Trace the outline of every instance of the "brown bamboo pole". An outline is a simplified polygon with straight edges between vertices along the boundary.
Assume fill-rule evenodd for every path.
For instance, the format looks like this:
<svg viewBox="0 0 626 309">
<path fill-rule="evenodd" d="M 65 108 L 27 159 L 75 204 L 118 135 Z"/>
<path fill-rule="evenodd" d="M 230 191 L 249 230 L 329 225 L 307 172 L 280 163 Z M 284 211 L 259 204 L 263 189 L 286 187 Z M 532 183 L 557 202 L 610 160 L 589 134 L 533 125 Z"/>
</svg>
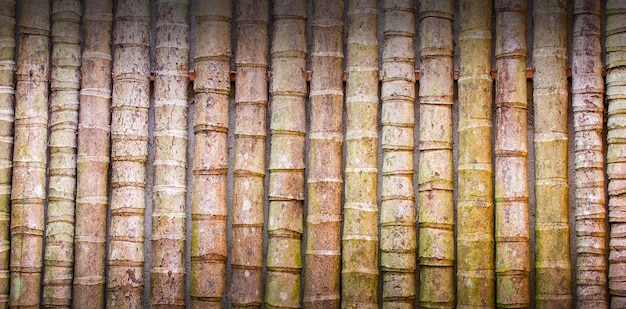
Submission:
<svg viewBox="0 0 626 309">
<path fill-rule="evenodd" d="M 155 151 L 152 223 L 152 254 L 150 296 L 151 308 L 185 308 L 185 219 L 187 151 L 187 95 L 189 60 L 189 45 L 188 41 L 189 25 L 188 17 L 189 11 L 189 0 L 157 0 L 156 5 L 154 99 L 155 120 L 154 137 L 154 147 Z"/>
<path fill-rule="evenodd" d="M 247 306 L 260 306 L 262 302 L 262 268 L 263 258 L 262 253 L 264 214 L 265 140 L 266 136 L 267 82 L 267 69 L 269 6 L 267 0 L 240 0 L 237 4 L 237 22 L 238 26 L 236 55 L 237 75 L 235 101 L 236 107 L 235 124 L 234 189 L 232 225 L 233 229 L 232 260 L 232 280 L 230 293 L 232 306 L 236 308 Z"/>
<path fill-rule="evenodd" d="M 526 129 L 527 115 L 527 103 L 525 66 L 526 52 L 526 37 L 525 33 L 527 4 L 525 0 L 496 0 L 496 48 L 495 52 L 497 72 L 496 79 L 496 120 L 495 161 L 495 194 L 496 278 L 496 306 L 507 308 L 530 307 L 530 286 L 529 282 L 530 260 L 530 229 L 529 225 L 527 159 L 528 150 Z"/>
<path fill-rule="evenodd" d="M 108 295 L 107 306 L 113 308 L 138 308 L 143 306 L 144 227 L 146 164 L 148 150 L 148 120 L 150 64 L 149 58 L 150 38 L 150 6 L 147 0 L 138 1 L 120 0 L 117 7 L 114 45 L 112 113 L 111 132 L 112 141 L 111 164 L 112 169 L 111 182 L 111 221 L 109 231 L 110 239 L 108 255 Z"/>
<path fill-rule="evenodd" d="M 605 32 L 606 38 L 606 65 L 607 69 L 606 84 L 606 99 L 608 103 L 607 124 L 607 167 L 609 206 L 610 237 L 609 268 L 608 276 L 609 280 L 609 291 L 611 295 L 611 308 L 626 308 L 626 256 L 622 253 L 626 248 L 626 203 L 623 196 L 626 191 L 626 139 L 624 135 L 626 127 L 626 15 L 626 3 L 622 1 L 608 0 L 605 7 L 607 19 Z"/>
<path fill-rule="evenodd" d="M 383 158 L 380 227 L 381 231 L 380 254 L 383 285 L 382 295 L 383 307 L 390 308 L 414 308 L 416 289 L 415 275 L 417 246 L 415 197 L 413 185 L 414 162 L 413 164 L 414 130 L 415 76 L 414 72 L 415 54 L 414 44 L 415 28 L 415 8 L 412 0 L 403 1 L 385 1 L 383 5 L 384 15 L 384 45 L 382 59 L 382 86 L 381 90 L 382 110 L 382 146 Z"/>
<path fill-rule="evenodd" d="M 348 4 L 348 30 L 346 68 L 347 74 L 345 95 L 347 116 L 345 141 L 346 153 L 344 176 L 344 219 L 342 242 L 342 308 L 376 308 L 378 304 L 378 214 L 377 195 L 377 155 L 378 135 L 377 129 L 378 109 L 378 78 L 377 1 L 371 0 L 362 1 L 350 0 Z"/>
<path fill-rule="evenodd" d="M 462 0 L 459 4 L 460 25 L 459 42 L 460 65 L 458 83 L 459 123 L 458 131 L 459 137 L 458 189 L 457 222 L 458 227 L 457 250 L 457 307 L 462 308 L 495 308 L 494 235 L 493 193 L 492 134 L 492 91 L 493 83 L 491 75 L 492 46 L 491 17 L 492 0 Z"/>
<path fill-rule="evenodd" d="M 199 1 L 196 8 L 195 59 L 195 76 L 194 89 L 195 95 L 193 185 L 192 205 L 191 282 L 190 289 L 192 308 L 221 308 L 222 299 L 226 291 L 227 226 L 228 205 L 226 193 L 228 162 L 228 111 L 230 84 L 229 73 L 231 54 L 231 24 L 232 4 L 230 0 Z"/>
<path fill-rule="evenodd" d="M 572 67 L 572 100 L 574 119 L 575 178 L 577 254 L 577 298 L 579 309 L 608 308 L 607 284 L 606 275 L 607 263 L 605 258 L 606 252 L 606 196 L 604 172 L 603 141 L 604 107 L 603 97 L 604 93 L 603 66 L 601 54 L 601 0 L 574 0 L 574 9 Z"/>
<path fill-rule="evenodd" d="M 454 288 L 454 225 L 452 135 L 453 73 L 453 34 L 452 30 L 454 9 L 453 2 L 449 0 L 443 1 L 427 0 L 419 3 L 420 59 L 420 88 L 419 95 L 420 117 L 419 174 L 419 194 L 418 198 L 420 282 L 420 305 L 426 308 L 450 308 L 454 306 L 455 295 Z"/>
<path fill-rule="evenodd" d="M 19 43 L 16 79 L 15 130 L 11 200 L 11 257 L 10 261 L 11 277 L 10 298 L 9 305 L 13 307 L 30 308 L 38 308 L 40 304 L 42 257 L 43 253 L 44 211 L 47 160 L 46 147 L 47 142 L 49 61 L 50 7 L 49 1 L 19 1 Z"/>
<path fill-rule="evenodd" d="M 306 32 L 307 0 L 274 0 L 272 4 L 273 27 L 271 49 L 271 68 L 270 97 L 271 101 L 269 181 L 269 211 L 266 285 L 264 302 L 267 308 L 299 308 L 301 301 L 300 293 L 302 261 L 301 252 L 301 240 L 303 229 L 303 214 L 306 122 L 305 106 L 307 93 L 306 72 L 306 55 L 307 51 Z"/>
</svg>

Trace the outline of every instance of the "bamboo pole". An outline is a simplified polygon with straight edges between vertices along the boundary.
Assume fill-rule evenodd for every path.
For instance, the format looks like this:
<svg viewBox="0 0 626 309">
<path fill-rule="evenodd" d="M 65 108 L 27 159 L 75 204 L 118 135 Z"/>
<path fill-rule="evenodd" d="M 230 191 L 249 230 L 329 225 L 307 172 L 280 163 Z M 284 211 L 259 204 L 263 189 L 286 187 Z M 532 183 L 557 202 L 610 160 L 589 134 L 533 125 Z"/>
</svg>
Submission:
<svg viewBox="0 0 626 309">
<path fill-rule="evenodd" d="M 340 308 L 341 232 L 341 222 L 342 174 L 341 170 L 343 135 L 342 131 L 343 89 L 343 23 L 344 9 L 342 1 L 326 0 L 313 0 L 311 67 L 312 71 L 309 96 L 311 104 L 309 113 L 310 121 L 307 190 L 307 232 L 304 287 L 304 307 L 309 308 Z"/>
<path fill-rule="evenodd" d="M 526 50 L 526 0 L 496 0 L 496 48 L 495 52 L 497 69 L 496 80 L 496 117 L 495 164 L 495 194 L 496 278 L 496 306 L 501 307 L 530 307 L 530 285 L 529 281 L 530 261 L 530 229 L 529 225 L 527 159 L 528 149 L 526 128 L 527 110 L 527 96 L 525 68 Z"/>
<path fill-rule="evenodd" d="M 574 11 L 572 67 L 572 101 L 574 117 L 574 124 L 576 207 L 577 261 L 577 297 L 579 309 L 608 308 L 606 269 L 606 195 L 604 173 L 603 142 L 604 107 L 603 97 L 604 93 L 603 66 L 601 54 L 601 0 L 574 0 Z"/>
<path fill-rule="evenodd" d="M 348 4 L 348 30 L 346 68 L 347 74 L 345 95 L 347 116 L 346 121 L 345 149 L 346 153 L 344 185 L 345 198 L 344 207 L 344 219 L 342 242 L 342 308 L 376 308 L 378 304 L 378 246 L 377 161 L 378 134 L 377 130 L 378 110 L 378 78 L 377 1 L 371 0 L 364 1 L 350 0 Z"/>
<path fill-rule="evenodd" d="M 48 1 L 19 1 L 19 41 L 17 74 L 15 116 L 15 128 L 11 201 L 11 257 L 10 261 L 11 277 L 11 291 L 9 305 L 13 307 L 30 308 L 38 308 L 40 304 L 42 257 L 43 253 L 44 209 L 46 186 L 46 174 L 47 156 L 46 152 L 48 115 L 49 47 L 49 34 L 50 30 L 49 19 L 50 13 Z"/>
<path fill-rule="evenodd" d="M 306 74 L 306 55 L 307 51 L 306 32 L 307 0 L 276 0 L 272 3 L 273 28 L 271 50 L 271 65 L 272 71 L 270 87 L 271 110 L 270 133 L 269 190 L 268 194 L 269 202 L 267 269 L 265 295 L 265 304 L 267 308 L 299 308 L 301 301 L 300 293 L 302 261 L 301 252 L 301 240 L 303 229 L 303 215 L 306 119 L 305 108 L 307 91 Z"/>
<path fill-rule="evenodd" d="M 112 139 L 111 165 L 112 169 L 111 182 L 111 219 L 109 231 L 110 239 L 108 255 L 108 307 L 137 308 L 143 306 L 144 227 L 146 168 L 148 149 L 148 121 L 150 62 L 149 58 L 150 36 L 150 6 L 147 0 L 139 1 L 121 0 L 117 5 L 114 56 L 111 135 Z"/>
<path fill-rule="evenodd" d="M 235 101 L 236 106 L 235 125 L 234 189 L 233 210 L 232 280 L 230 293 L 232 306 L 236 308 L 247 306 L 260 306 L 262 302 L 262 282 L 264 205 L 265 148 L 267 96 L 267 69 L 269 6 L 267 0 L 240 0 L 237 4 L 238 39 L 236 56 L 237 74 Z"/>
<path fill-rule="evenodd" d="M 418 198 L 420 282 L 420 305 L 426 308 L 450 308 L 454 306 L 454 215 L 453 192 L 452 131 L 453 77 L 453 15 L 454 11 L 453 0 L 442 1 L 426 0 L 419 4 L 419 18 L 421 71 L 419 96 L 420 114 L 419 181 L 419 194 Z"/>
</svg>

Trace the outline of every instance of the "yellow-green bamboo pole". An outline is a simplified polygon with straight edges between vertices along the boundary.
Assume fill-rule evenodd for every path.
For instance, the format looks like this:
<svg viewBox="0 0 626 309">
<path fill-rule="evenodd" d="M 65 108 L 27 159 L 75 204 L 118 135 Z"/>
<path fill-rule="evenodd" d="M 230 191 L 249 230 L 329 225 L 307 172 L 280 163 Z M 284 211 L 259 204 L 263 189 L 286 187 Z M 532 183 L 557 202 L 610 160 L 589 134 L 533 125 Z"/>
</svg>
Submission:
<svg viewBox="0 0 626 309">
<path fill-rule="evenodd" d="M 457 307 L 462 308 L 495 308 L 494 235 L 493 193 L 492 134 L 492 90 L 493 84 L 491 74 L 492 46 L 491 17 L 492 0 L 462 0 L 459 4 L 460 29 L 459 38 L 459 46 L 460 66 L 458 82 L 459 124 L 458 130 L 459 138 L 458 193 L 457 218 L 458 231 L 457 246 Z"/>
<path fill-rule="evenodd" d="M 454 226 L 452 136 L 452 111 L 454 83 L 453 76 L 453 20 L 454 6 L 451 0 L 441 1 L 427 0 L 419 3 L 419 20 L 421 72 L 419 97 L 420 115 L 419 175 L 419 193 L 418 197 L 420 282 L 420 305 L 425 308 L 453 308 L 455 296 L 454 267 Z"/>
<path fill-rule="evenodd" d="M 229 71 L 231 56 L 231 24 L 232 4 L 230 0 L 199 1 L 196 8 L 195 59 L 195 72 L 194 89 L 195 93 L 193 181 L 192 206 L 191 279 L 190 291 L 192 308 L 221 308 L 222 299 L 226 291 L 227 227 L 227 219 L 228 207 L 226 194 L 228 162 L 228 111 L 230 84 Z"/>
<path fill-rule="evenodd" d="M 527 137 L 527 94 L 525 70 L 526 48 L 526 37 L 525 33 L 527 2 L 523 0 L 496 0 L 496 48 L 495 52 L 497 73 L 496 78 L 496 126 L 495 153 L 495 196 L 496 278 L 496 306 L 508 308 L 530 307 L 530 285 L 529 281 L 530 263 L 530 228 L 529 224 L 527 156 L 528 152 Z"/>
<path fill-rule="evenodd" d="M 155 116 L 154 143 L 155 150 L 152 225 L 152 255 L 150 295 L 151 308 L 185 308 L 185 217 L 187 153 L 187 95 L 189 59 L 189 45 L 188 41 L 189 27 L 189 0 L 156 0 L 154 103 Z"/>
<path fill-rule="evenodd" d="M 608 308 L 606 269 L 607 263 L 605 258 L 606 250 L 606 196 L 604 172 L 603 141 L 604 107 L 603 97 L 604 93 L 603 66 L 601 54 L 601 0 L 574 0 L 574 11 L 572 65 L 572 101 L 574 118 L 575 176 L 577 255 L 576 275 L 577 279 L 577 298 L 579 309 Z"/>
<path fill-rule="evenodd" d="M 381 90 L 382 110 L 382 137 L 383 165 L 380 225 L 381 232 L 380 253 L 383 287 L 382 294 L 383 308 L 413 308 L 416 294 L 415 272 L 416 268 L 416 251 L 417 247 L 415 196 L 413 185 L 414 162 L 413 164 L 414 130 L 415 76 L 414 72 L 415 54 L 414 44 L 415 28 L 415 8 L 412 0 L 394 1 L 386 0 L 383 5 L 384 13 L 384 45 L 382 59 L 382 86 Z"/>
<path fill-rule="evenodd" d="M 274 0 L 272 4 L 273 29 L 271 48 L 271 70 L 270 97 L 271 101 L 269 181 L 269 211 L 266 285 L 264 302 L 267 308 L 299 308 L 301 301 L 300 293 L 302 260 L 301 253 L 301 240 L 303 229 L 303 215 L 306 119 L 305 108 L 307 91 L 306 74 L 306 55 L 307 51 L 306 32 L 307 0 Z"/>
<path fill-rule="evenodd" d="M 39 308 L 40 304 L 42 258 L 43 252 L 44 210 L 47 156 L 46 152 L 48 115 L 49 48 L 50 20 L 50 2 L 41 0 L 19 1 L 19 45 L 17 63 L 17 80 L 15 98 L 15 131 L 11 201 L 11 257 L 10 261 L 11 281 L 9 306 L 27 308 Z"/>
<path fill-rule="evenodd" d="M 233 231 L 232 258 L 232 279 L 230 293 L 232 306 L 236 308 L 248 306 L 260 306 L 262 302 L 262 268 L 263 258 L 262 253 L 264 214 L 265 140 L 266 136 L 267 82 L 267 69 L 269 5 L 267 0 L 240 0 L 237 4 L 237 22 L 238 26 L 236 58 L 237 74 L 235 102 L 236 106 L 235 124 L 234 189 L 232 226 Z"/>
<path fill-rule="evenodd" d="M 111 132 L 111 168 L 111 219 L 109 231 L 110 237 L 108 256 L 108 297 L 107 306 L 113 308 L 139 308 L 143 305 L 144 227 L 146 168 L 146 163 L 148 152 L 148 120 L 150 64 L 149 58 L 150 38 L 150 6 L 148 0 L 120 0 L 117 7 L 114 45 L 112 113 Z"/>
<path fill-rule="evenodd" d="M 341 235 L 341 218 L 342 174 L 341 170 L 343 135 L 342 131 L 343 87 L 342 77 L 343 73 L 343 2 L 331 0 L 313 0 L 312 30 L 310 100 L 311 104 L 309 113 L 310 121 L 307 190 L 307 232 L 303 304 L 307 308 L 340 308 Z"/>
<path fill-rule="evenodd" d="M 377 155 L 378 135 L 377 129 L 378 109 L 378 79 L 377 0 L 349 0 L 348 5 L 348 29 L 346 67 L 347 72 L 346 89 L 346 153 L 344 177 L 344 219 L 342 242 L 342 308 L 376 308 L 378 304 L 378 231 L 377 226 L 378 218 L 377 191 Z"/>
</svg>

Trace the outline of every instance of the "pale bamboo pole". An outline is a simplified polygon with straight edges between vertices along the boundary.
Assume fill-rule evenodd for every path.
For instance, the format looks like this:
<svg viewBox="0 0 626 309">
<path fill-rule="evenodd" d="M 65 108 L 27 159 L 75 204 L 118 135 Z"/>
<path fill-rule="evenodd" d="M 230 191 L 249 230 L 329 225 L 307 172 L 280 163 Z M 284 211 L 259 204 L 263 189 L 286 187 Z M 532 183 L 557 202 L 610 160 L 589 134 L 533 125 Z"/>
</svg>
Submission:
<svg viewBox="0 0 626 309">
<path fill-rule="evenodd" d="M 271 70 L 270 97 L 271 101 L 269 181 L 269 212 L 266 286 L 264 300 L 266 308 L 299 308 L 301 303 L 300 291 L 302 262 L 301 251 L 301 240 L 303 229 L 303 212 L 306 120 L 305 106 L 307 93 L 306 72 L 306 55 L 307 51 L 306 32 L 307 0 L 274 0 L 272 4 L 273 27 L 271 49 Z"/>
<path fill-rule="evenodd" d="M 17 74 L 15 116 L 15 144 L 13 156 L 13 167 L 11 199 L 11 257 L 10 261 L 11 281 L 9 306 L 27 308 L 39 308 L 40 302 L 44 222 L 44 205 L 46 188 L 47 143 L 49 67 L 50 3 L 46 1 L 19 1 L 19 42 Z"/>
<path fill-rule="evenodd" d="M 384 308 L 414 308 L 416 289 L 415 275 L 417 246 L 415 196 L 413 185 L 414 164 L 413 159 L 414 139 L 415 76 L 414 72 L 415 54 L 414 42 L 415 30 L 415 8 L 412 0 L 394 1 L 386 0 L 384 4 L 384 45 L 382 59 L 382 86 L 381 90 L 382 110 L 382 150 L 383 154 L 382 181 L 382 199 L 380 221 L 381 236 L 380 243 L 380 254 L 383 285 L 382 296 Z"/>
<path fill-rule="evenodd" d="M 237 72 L 235 102 L 236 106 L 235 125 L 234 188 L 232 228 L 232 280 L 230 292 L 232 306 L 236 308 L 248 306 L 262 306 L 262 287 L 264 203 L 265 151 L 267 95 L 268 95 L 267 72 L 269 5 L 267 0 L 240 0 L 237 4 L 237 22 L 238 26 L 236 60 Z"/>
<path fill-rule="evenodd" d="M 117 7 L 114 54 L 111 135 L 112 139 L 111 150 L 111 219 L 109 231 L 110 237 L 108 256 L 108 295 L 107 306 L 111 308 L 139 308 L 143 306 L 144 266 L 144 215 L 146 203 L 145 191 L 146 179 L 146 163 L 148 152 L 148 122 L 150 63 L 149 59 L 150 37 L 150 8 L 149 1 L 120 0 Z"/>
<path fill-rule="evenodd" d="M 496 262 L 496 306 L 508 308 L 530 307 L 530 285 L 529 281 L 530 263 L 530 228 L 529 224 L 527 156 L 528 152 L 527 137 L 527 94 L 525 70 L 526 48 L 526 38 L 525 31 L 527 2 L 523 0 L 496 0 L 496 48 L 495 52 L 497 72 L 496 79 L 496 117 L 495 164 L 495 210 Z"/>
<path fill-rule="evenodd" d="M 493 181 L 492 146 L 492 91 L 493 83 L 491 75 L 492 45 L 491 16 L 492 0 L 461 0 L 459 6 L 460 23 L 459 44 L 460 67 L 458 82 L 459 124 L 458 130 L 459 138 L 458 188 L 457 223 L 458 227 L 457 250 L 457 307 L 462 308 L 495 308 L 494 233 Z"/>
<path fill-rule="evenodd" d="M 227 227 L 228 204 L 226 195 L 228 162 L 228 111 L 230 84 L 229 71 L 231 56 L 231 26 L 232 4 L 230 0 L 199 1 L 196 8 L 195 65 L 194 91 L 195 95 L 193 183 L 192 203 L 191 282 L 190 291 L 192 308 L 221 308 L 222 299 L 226 291 Z"/>
<path fill-rule="evenodd" d="M 341 218 L 342 174 L 341 170 L 343 135 L 342 131 L 343 89 L 343 17 L 344 9 L 342 1 L 326 0 L 313 0 L 312 35 L 310 98 L 310 122 L 307 189 L 307 232 L 303 305 L 307 308 L 340 308 L 341 237 Z"/>
<path fill-rule="evenodd" d="M 420 305 L 426 308 L 453 308 L 455 299 L 454 260 L 454 226 L 452 136 L 453 72 L 453 20 L 454 6 L 451 0 L 442 1 L 426 0 L 419 3 L 420 59 L 420 88 L 419 95 L 420 117 L 419 174 L 419 193 L 418 198 L 420 282 Z"/>
<path fill-rule="evenodd" d="M 601 54 L 601 0 L 574 0 L 574 11 L 572 67 L 572 101 L 574 118 L 575 176 L 577 255 L 577 295 L 578 305 L 580 309 L 608 308 L 607 283 L 606 275 L 607 263 L 605 258 L 606 250 L 606 196 L 604 172 L 603 141 L 604 107 L 603 97 L 604 93 L 603 66 Z"/>
<path fill-rule="evenodd" d="M 377 28 L 378 22 L 377 1 L 373 0 L 360 1 L 350 0 L 348 4 L 348 30 L 346 67 L 347 75 L 345 96 L 347 113 L 345 143 L 346 150 L 344 186 L 345 201 L 343 206 L 344 216 L 342 243 L 342 308 L 376 308 L 378 303 L 378 229 L 377 180 L 378 176 L 377 161 L 378 134 L 377 130 L 378 110 L 378 51 Z"/>
</svg>

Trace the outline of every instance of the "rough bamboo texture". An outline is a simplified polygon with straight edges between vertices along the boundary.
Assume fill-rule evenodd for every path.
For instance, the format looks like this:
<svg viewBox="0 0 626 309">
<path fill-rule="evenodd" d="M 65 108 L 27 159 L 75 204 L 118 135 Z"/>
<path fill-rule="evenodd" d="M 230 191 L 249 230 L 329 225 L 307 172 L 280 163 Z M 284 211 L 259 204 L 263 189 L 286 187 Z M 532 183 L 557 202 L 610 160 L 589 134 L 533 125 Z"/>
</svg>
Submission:
<svg viewBox="0 0 626 309">
<path fill-rule="evenodd" d="M 420 68 L 421 72 L 419 98 L 420 117 L 419 170 L 419 193 L 418 197 L 420 285 L 420 305 L 425 308 L 453 308 L 455 299 L 454 260 L 454 246 L 453 155 L 452 150 L 453 144 L 452 110 L 454 86 L 453 71 L 453 18 L 454 8 L 453 1 L 426 0 L 419 3 L 420 57 L 421 61 Z"/>
<path fill-rule="evenodd" d="M 154 107 L 155 113 L 154 144 L 155 151 L 152 223 L 152 253 L 150 295 L 151 308 L 185 308 L 185 219 L 187 152 L 187 94 L 189 62 L 189 44 L 188 40 L 189 28 L 189 0 L 158 0 L 156 4 L 155 43 Z"/>
<path fill-rule="evenodd" d="M 380 221 L 381 236 L 380 243 L 380 254 L 383 286 L 382 294 L 383 308 L 414 308 L 416 293 L 416 252 L 417 248 L 415 195 L 413 185 L 414 164 L 413 160 L 415 115 L 414 111 L 415 95 L 415 76 L 414 72 L 415 56 L 414 40 L 415 32 L 415 8 L 412 0 L 388 0 L 383 3 L 384 17 L 384 45 L 382 59 L 382 86 L 381 90 L 382 112 L 381 118 L 382 130 L 381 140 L 383 156 L 382 177 L 382 199 Z"/>
<path fill-rule="evenodd" d="M 308 308 L 340 308 L 341 233 L 342 163 L 342 155 L 343 135 L 342 131 L 343 91 L 343 17 L 344 9 L 342 1 L 326 0 L 314 0 L 312 16 L 311 78 L 309 95 L 310 101 L 310 127 L 309 138 L 307 192 L 307 231 L 303 305 Z"/>
<path fill-rule="evenodd" d="M 610 237 L 609 268 L 609 291 L 611 295 L 611 308 L 626 308 L 626 256 L 624 252 L 626 248 L 626 140 L 625 136 L 626 128 L 626 2 L 617 0 L 606 1 L 606 66 L 607 70 L 606 83 L 606 99 L 608 103 L 607 124 L 607 167 L 609 206 Z"/>
<path fill-rule="evenodd" d="M 603 98 L 604 87 L 601 39 L 601 0 L 574 0 L 574 9 L 572 67 L 572 102 L 574 118 L 575 181 L 576 222 L 575 226 L 577 238 L 577 268 L 576 272 L 578 305 L 580 309 L 608 308 L 607 285 L 606 272 L 607 268 L 606 255 L 606 192 L 605 188 L 603 142 L 604 106 Z"/>
<path fill-rule="evenodd" d="M 232 258 L 232 280 L 230 293 L 232 307 L 237 308 L 247 306 L 260 307 L 263 301 L 262 278 L 263 255 L 264 195 L 266 129 L 266 113 L 268 97 L 267 72 L 269 5 L 267 0 L 240 0 L 237 4 L 237 21 L 238 25 L 236 59 L 237 73 L 235 105 L 234 189 L 232 227 L 233 231 Z"/>
<path fill-rule="evenodd" d="M 15 87 L 15 71 L 16 65 L 14 57 L 16 44 L 15 39 L 15 21 L 16 0 L 2 0 L 0 4 L 0 307 L 4 308 L 8 305 L 9 295 L 9 284 L 10 274 L 9 270 L 10 248 L 10 206 L 12 159 L 13 151 L 13 134 Z"/>
<path fill-rule="evenodd" d="M 48 134 L 47 127 L 48 122 L 49 66 L 50 5 L 48 1 L 31 1 L 20 1 L 19 14 L 19 45 L 17 65 L 15 103 L 15 131 L 11 201 L 11 257 L 10 261 L 11 281 L 9 306 L 27 308 L 39 308 L 40 302 L 42 261 L 43 257 L 44 206 L 46 187 L 46 173 L 47 157 L 46 150 Z"/>
<path fill-rule="evenodd" d="M 458 165 L 457 246 L 457 308 L 495 308 L 494 235 L 494 225 L 492 143 L 492 91 L 493 83 L 491 75 L 492 45 L 491 16 L 492 0 L 462 0 L 459 4 L 459 46 L 460 66 L 458 82 L 459 119 L 458 132 L 459 161 Z"/>
<path fill-rule="evenodd" d="M 527 134 L 527 94 L 525 70 L 526 48 L 526 37 L 525 33 L 527 4 L 525 0 L 496 0 L 496 47 L 495 52 L 497 73 L 496 78 L 496 124 L 495 155 L 495 228 L 496 250 L 496 306 L 504 308 L 530 307 L 530 285 L 529 281 L 530 261 L 530 242 L 528 177 L 527 160 L 528 151 Z"/>
<path fill-rule="evenodd" d="M 150 64 L 149 58 L 150 38 L 150 6 L 147 0 L 138 1 L 120 0 L 117 7 L 114 43 L 113 82 L 111 135 L 112 140 L 111 149 L 111 199 L 110 203 L 111 217 L 109 232 L 110 238 L 108 257 L 108 295 L 107 306 L 113 308 L 139 308 L 143 306 L 144 226 L 146 171 L 146 163 L 148 152 L 148 120 Z"/>
<path fill-rule="evenodd" d="M 378 78 L 377 1 L 371 0 L 362 1 L 350 0 L 348 4 L 348 27 L 346 69 L 347 73 L 346 88 L 346 117 L 344 188 L 345 197 L 343 210 L 344 216 L 342 243 L 342 308 L 378 308 L 378 241 L 378 229 L 377 180 L 378 176 L 377 161 L 378 134 L 377 130 L 378 110 Z"/>
<path fill-rule="evenodd" d="M 303 212 L 306 120 L 305 106 L 307 93 L 306 70 L 306 55 L 307 51 L 306 32 L 307 0 L 275 0 L 272 4 L 273 29 L 271 47 L 271 68 L 270 97 L 271 101 L 269 181 L 269 211 L 266 285 L 264 302 L 267 308 L 300 308 L 301 300 L 300 294 L 302 261 L 301 252 L 301 241 L 303 229 Z"/>
</svg>

